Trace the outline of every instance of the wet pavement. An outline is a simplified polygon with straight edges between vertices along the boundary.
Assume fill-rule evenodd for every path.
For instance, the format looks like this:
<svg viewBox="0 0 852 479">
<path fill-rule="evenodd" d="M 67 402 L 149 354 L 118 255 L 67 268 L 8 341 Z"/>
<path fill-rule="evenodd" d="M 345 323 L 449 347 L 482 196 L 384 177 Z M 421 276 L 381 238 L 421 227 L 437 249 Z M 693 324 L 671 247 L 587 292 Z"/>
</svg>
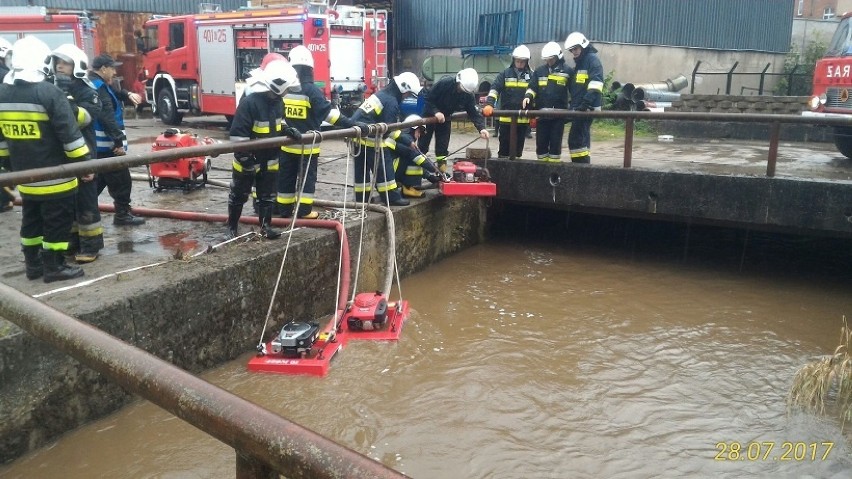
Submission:
<svg viewBox="0 0 852 479">
<path fill-rule="evenodd" d="M 83 266 L 87 276 L 77 281 L 84 281 L 125 270 L 188 255 L 199 254 L 223 240 L 224 225 L 216 223 L 200 223 L 150 217 L 145 225 L 136 227 L 112 225 L 112 214 L 106 212 L 103 216 L 105 248 L 96 262 Z M 670 142 L 659 142 L 656 135 L 634 139 L 632 168 L 729 175 L 765 176 L 769 142 L 675 138 Z M 232 154 L 213 158 L 208 186 L 190 191 L 178 190 L 155 191 L 148 185 L 146 167 L 131 168 L 132 174 L 143 181 L 135 181 L 132 195 L 134 207 L 226 214 L 228 189 L 213 185 L 229 183 Z M 852 162 L 835 151 L 833 145 L 821 143 L 782 143 L 779 148 L 776 176 L 852 182 Z M 0 215 L 0 241 L 9 246 L 0 249 L 0 281 L 32 294 L 43 293 L 73 282 L 47 284 L 26 280 L 23 273 L 23 259 L 19 249 L 20 207 Z M 322 145 L 316 198 L 342 202 L 345 192 L 348 202 L 352 200 L 351 186 L 352 164 L 348 159 L 344 141 L 334 140 Z M 139 118 L 126 121 L 131 155 L 149 152 L 154 141 L 167 127 L 152 118 Z M 186 117 L 181 130 L 219 141 L 227 141 L 228 133 L 225 117 Z M 593 141 L 592 164 L 621 167 L 624 157 L 623 138 L 614 136 L 610 139 Z M 463 157 L 466 144 L 476 139 L 472 125 L 466 122 L 456 122 L 450 145 L 450 151 L 460 150 L 451 158 Z M 474 141 L 469 148 L 488 148 L 496 155 L 497 139 Z M 535 139 L 526 139 L 523 159 L 534 159 Z M 340 211 L 318 208 L 322 218 L 338 217 Z M 101 204 L 112 204 L 106 191 L 100 197 Z M 251 213 L 251 206 L 247 203 L 245 211 Z M 434 189 L 426 197 L 438 194 Z M 567 146 L 562 153 L 567 158 Z"/>
</svg>

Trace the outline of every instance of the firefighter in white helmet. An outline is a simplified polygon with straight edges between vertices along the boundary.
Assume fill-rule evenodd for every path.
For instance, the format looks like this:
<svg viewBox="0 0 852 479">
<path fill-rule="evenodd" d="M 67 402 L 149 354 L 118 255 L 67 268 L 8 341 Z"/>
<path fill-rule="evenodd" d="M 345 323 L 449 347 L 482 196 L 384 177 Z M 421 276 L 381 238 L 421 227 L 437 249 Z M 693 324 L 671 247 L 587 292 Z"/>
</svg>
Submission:
<svg viewBox="0 0 852 479">
<path fill-rule="evenodd" d="M 7 58 L 11 61 L 11 53 L 12 45 L 6 40 L 0 37 L 0 83 L 2 83 L 5 76 L 9 73 L 10 69 L 7 65 Z M 15 197 L 12 193 L 12 187 L 5 186 L 0 189 L 0 213 L 11 210 L 12 208 Z M 2 165 L 0 165 L 0 172 L 2 172 Z"/>
<path fill-rule="evenodd" d="M 91 122 L 93 116 L 100 116 L 101 105 L 97 91 L 87 76 L 89 65 L 88 56 L 77 46 L 69 43 L 61 45 L 52 52 L 55 66 L 54 83 L 65 92 L 75 112 L 79 126 L 89 148 L 92 152 L 96 151 L 96 134 Z M 79 263 L 86 263 L 94 261 L 104 246 L 101 219 L 98 202 L 98 183 L 81 178 L 76 197 L 76 216 L 71 232 L 71 239 L 67 252 Z"/>
<path fill-rule="evenodd" d="M 89 160 L 89 149 L 78 126 L 70 105 L 63 92 L 52 83 L 44 80 L 53 73 L 53 61 L 49 47 L 36 37 L 28 36 L 15 42 L 10 84 L 0 84 L 0 163 L 12 171 L 61 166 L 67 163 Z M 42 277 L 46 283 L 80 277 L 84 274 L 80 267 L 65 265 L 64 253 L 68 246 L 75 206 L 73 199 L 79 184 L 78 177 L 64 177 L 47 180 L 29 182 L 18 186 L 22 201 L 22 221 L 20 232 L 26 267 L 26 277 L 31 280 Z"/>
<path fill-rule="evenodd" d="M 376 170 L 375 183 L 380 202 L 392 206 L 406 206 L 410 202 L 403 198 L 394 177 L 393 154 L 385 145 L 385 139 L 411 144 L 413 140 L 408 134 L 399 130 L 386 132 L 378 141 L 373 134 L 358 138 L 360 154 L 355 158 L 354 171 L 354 193 L 356 202 L 368 202 L 372 193 L 372 171 Z M 352 121 L 369 124 L 378 123 L 395 123 L 399 121 L 401 112 L 400 104 L 405 96 L 419 94 L 422 88 L 418 77 L 410 72 L 404 72 L 392 78 L 384 88 L 367 98 L 352 115 Z M 379 155 L 379 162 L 375 164 L 377 151 Z"/>
<path fill-rule="evenodd" d="M 404 197 L 419 198 L 424 196 L 424 192 L 420 190 L 422 183 L 422 178 L 426 178 L 433 184 L 439 182 L 440 174 L 436 165 L 417 149 L 415 145 L 395 141 L 388 139 L 387 144 L 394 154 L 394 164 L 396 183 L 402 186 L 402 193 Z M 415 143 L 425 130 L 425 124 L 410 127 L 410 134 Z M 413 114 L 406 117 L 403 121 L 408 122 L 422 120 L 419 115 Z"/>
<path fill-rule="evenodd" d="M 273 60 L 263 70 L 253 72 L 257 76 L 246 80 L 250 84 L 255 84 L 253 91 L 241 100 L 234 115 L 230 130 L 230 140 L 236 142 L 258 139 L 279 137 L 285 135 L 297 140 L 302 139 L 297 129 L 288 126 L 283 122 L 284 114 L 284 104 L 281 98 L 289 91 L 300 89 L 297 73 L 286 60 Z M 257 207 L 261 236 L 268 239 L 280 238 L 281 232 L 274 229 L 271 225 L 276 196 L 276 183 L 279 166 L 280 146 L 261 149 L 246 151 L 235 151 L 228 203 L 227 235 L 232 238 L 238 236 L 238 225 L 244 205 L 250 194 L 253 185 L 256 189 L 258 202 Z"/>
<path fill-rule="evenodd" d="M 523 44 L 514 49 L 512 54 L 513 64 L 501 72 L 497 74 L 487 97 L 487 104 L 483 111 L 486 117 L 490 115 L 499 98 L 501 110 L 522 110 L 522 103 L 532 75 L 532 71 L 529 66 L 530 54 L 529 48 Z M 516 151 L 510 151 L 511 117 L 499 117 L 498 137 L 499 141 L 498 158 L 507 159 L 511 157 L 517 159 L 521 158 L 526 136 L 529 129 L 530 118 L 517 118 L 516 139 Z"/>
<path fill-rule="evenodd" d="M 435 82 L 426 94 L 423 117 L 435 116 L 440 123 L 428 125 L 425 132 L 418 141 L 418 146 L 421 152 L 428 153 L 433 134 L 435 137 L 435 158 L 441 171 L 445 172 L 451 134 L 451 124 L 448 120 L 451 115 L 457 111 L 464 110 L 483 139 L 487 139 L 489 136 L 482 113 L 477 110 L 475 95 L 479 87 L 479 76 L 475 69 L 467 68 L 458 72 L 455 77 L 450 76 L 442 78 Z"/>
<path fill-rule="evenodd" d="M 604 77 L 602 64 L 597 55 L 597 50 L 581 32 L 572 32 L 566 39 L 564 47 L 571 53 L 575 64 L 575 72 L 570 81 L 571 109 L 578 111 L 600 111 L 602 104 L 602 94 Z M 590 133 L 592 118 L 574 118 L 569 133 L 568 144 L 571 161 L 577 163 L 590 163 Z"/>
<path fill-rule="evenodd" d="M 303 134 L 312 131 L 319 132 L 324 121 L 338 128 L 350 128 L 356 125 L 325 98 L 323 91 L 314 84 L 314 63 L 312 54 L 304 45 L 298 45 L 289 52 L 289 60 L 298 75 L 301 90 L 297 92 L 291 91 L 284 95 L 285 122 Z M 281 157 L 277 186 L 277 209 L 282 217 L 291 217 L 298 197 L 299 203 L 296 209 L 296 217 L 306 219 L 316 219 L 319 213 L 312 211 L 317 178 L 318 160 L 321 151 L 319 142 L 306 142 L 306 144 L 285 145 L 281 147 L 283 153 Z M 300 168 L 305 174 L 301 195 L 297 194 L 298 180 Z M 367 133 L 367 124 L 360 124 L 361 131 Z"/>
<path fill-rule="evenodd" d="M 542 49 L 541 57 L 544 63 L 534 71 L 522 105 L 524 109 L 535 107 L 542 110 L 555 109 L 569 109 L 569 83 L 574 70 L 565 64 L 561 46 L 555 42 L 548 42 Z M 562 141 L 566 120 L 562 118 L 538 118 L 537 122 L 536 147 L 536 155 L 539 160 L 557 162 L 561 161 Z"/>
<path fill-rule="evenodd" d="M 0 38 L 0 82 L 1 84 L 6 74 L 8 74 L 10 70 L 10 64 L 12 48 L 12 44 L 3 38 Z"/>
</svg>

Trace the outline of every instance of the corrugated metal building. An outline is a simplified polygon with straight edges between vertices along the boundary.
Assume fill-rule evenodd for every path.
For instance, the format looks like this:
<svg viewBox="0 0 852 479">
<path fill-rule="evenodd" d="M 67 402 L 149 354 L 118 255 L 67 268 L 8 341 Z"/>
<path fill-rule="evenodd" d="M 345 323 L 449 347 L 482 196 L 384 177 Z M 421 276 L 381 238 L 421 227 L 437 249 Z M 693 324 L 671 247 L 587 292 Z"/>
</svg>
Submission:
<svg viewBox="0 0 852 479">
<path fill-rule="evenodd" d="M 396 47 L 400 49 L 420 49 L 495 46 L 486 42 L 524 43 L 542 43 L 565 38 L 571 31 L 583 31 L 592 41 L 603 42 L 674 46 L 743 51 L 786 52 L 790 48 L 792 23 L 792 2 L 775 0 L 483 0 L 394 0 L 393 4 Z M 522 20 L 519 26 L 511 25 L 511 18 L 502 25 L 483 23 L 483 15 L 505 13 L 522 11 Z M 506 33 L 515 31 L 521 35 L 516 42 Z"/>
</svg>

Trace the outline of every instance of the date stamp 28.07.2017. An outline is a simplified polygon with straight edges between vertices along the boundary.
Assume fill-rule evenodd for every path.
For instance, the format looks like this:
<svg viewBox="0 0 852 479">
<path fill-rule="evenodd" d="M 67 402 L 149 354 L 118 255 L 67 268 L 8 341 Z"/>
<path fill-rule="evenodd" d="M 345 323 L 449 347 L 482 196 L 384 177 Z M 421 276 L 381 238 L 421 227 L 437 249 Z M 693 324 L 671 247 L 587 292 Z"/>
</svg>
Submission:
<svg viewBox="0 0 852 479">
<path fill-rule="evenodd" d="M 769 441 L 755 441 L 743 443 L 735 441 L 719 442 L 715 444 L 716 454 L 713 460 L 720 461 L 789 461 L 793 462 L 812 461 L 822 461 L 827 459 L 834 446 L 834 442 L 797 442 L 787 441 L 783 442 Z"/>
</svg>

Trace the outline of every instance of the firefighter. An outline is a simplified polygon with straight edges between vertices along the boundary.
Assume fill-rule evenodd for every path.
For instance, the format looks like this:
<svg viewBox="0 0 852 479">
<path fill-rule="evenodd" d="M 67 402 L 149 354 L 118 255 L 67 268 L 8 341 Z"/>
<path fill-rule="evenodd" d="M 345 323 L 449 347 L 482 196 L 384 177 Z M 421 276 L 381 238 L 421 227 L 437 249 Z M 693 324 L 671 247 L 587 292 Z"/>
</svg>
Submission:
<svg viewBox="0 0 852 479">
<path fill-rule="evenodd" d="M 572 54 L 575 64 L 575 73 L 570 82 L 571 108 L 577 111 L 600 111 L 602 103 L 602 93 L 604 77 L 602 65 L 597 55 L 597 50 L 581 32 L 572 32 L 566 39 L 564 47 Z M 591 137 L 590 133 L 592 118 L 574 118 L 569 131 L 568 144 L 571 161 L 575 163 L 590 163 L 590 145 Z"/>
<path fill-rule="evenodd" d="M 498 73 L 487 96 L 487 104 L 482 113 L 489 117 L 498 99 L 500 100 L 500 108 L 506 110 L 520 110 L 532 73 L 529 66 L 530 52 L 529 48 L 522 44 L 512 51 L 513 65 Z M 512 156 L 518 159 L 522 156 L 524 144 L 529 127 L 529 118 L 517 118 L 516 137 L 516 150 L 510 154 L 510 134 L 512 117 L 499 117 L 498 138 L 499 142 L 498 153 L 498 159 L 507 159 Z"/>
<path fill-rule="evenodd" d="M 0 83 L 2 83 L 6 75 L 9 71 L 9 67 L 6 62 L 11 60 L 11 51 L 12 45 L 6 40 L 0 37 Z M 0 189 L 0 213 L 10 211 L 13 207 L 13 203 L 15 198 L 10 187 L 5 186 Z M 0 165 L 0 172 L 4 171 L 2 165 Z"/>
<path fill-rule="evenodd" d="M 65 92 L 76 112 L 77 121 L 91 153 L 96 151 L 96 134 L 91 122 L 93 116 L 99 114 L 101 107 L 96 88 L 87 77 L 88 57 L 82 50 L 73 44 L 63 44 L 53 51 L 55 70 L 54 83 Z M 76 218 L 71 230 L 71 239 L 68 251 L 78 263 L 88 263 L 96 260 L 100 251 L 104 246 L 100 210 L 99 212 L 97 183 L 80 178 L 76 199 Z"/>
<path fill-rule="evenodd" d="M 561 46 L 555 42 L 548 42 L 542 49 L 541 57 L 544 63 L 534 71 L 521 108 L 526 109 L 532 106 L 540 110 L 561 109 L 568 109 L 569 101 L 569 82 L 573 71 L 570 67 L 566 66 Z M 537 123 L 536 150 L 537 158 L 542 161 L 561 162 L 561 144 L 563 137 L 566 120 L 561 118 L 538 118 Z"/>
<path fill-rule="evenodd" d="M 419 198 L 426 194 L 419 189 L 422 184 L 422 179 L 425 178 L 433 184 L 439 182 L 440 174 L 436 165 L 416 148 L 404 142 L 397 142 L 392 139 L 387 139 L 386 144 L 394 153 L 394 166 L 396 182 L 402 185 L 402 197 Z M 412 137 L 415 143 L 426 129 L 425 125 L 418 125 L 410 128 Z M 405 122 L 413 121 L 422 119 L 419 115 L 412 114 L 405 118 Z"/>
<path fill-rule="evenodd" d="M 50 48 L 36 37 L 28 36 L 15 42 L 10 83 L 0 85 L 0 163 L 4 163 L 13 171 L 60 166 L 70 162 L 89 160 L 89 151 L 65 94 L 53 84 L 44 80 L 52 73 L 52 58 Z M 22 202 L 22 221 L 20 233 L 26 267 L 26 277 L 31 280 L 41 277 L 47 283 L 81 277 L 84 273 L 80 267 L 64 264 L 64 252 L 68 246 L 75 205 L 74 198 L 78 184 L 76 176 L 31 182 L 19 185 Z"/>
<path fill-rule="evenodd" d="M 446 164 L 451 134 L 451 122 L 447 121 L 454 112 L 464 110 L 479 132 L 481 138 L 485 139 L 489 137 L 482 114 L 476 109 L 476 100 L 474 95 L 478 89 L 479 79 L 478 74 L 474 68 L 467 68 L 458 72 L 455 77 L 445 77 L 437 81 L 431 88 L 426 96 L 423 117 L 435 116 L 440 123 L 427 125 L 425 132 L 418 141 L 418 147 L 421 152 L 427 153 L 434 133 L 435 139 L 435 158 L 441 172 L 446 172 L 447 168 Z"/>
<path fill-rule="evenodd" d="M 314 83 L 314 62 L 311 52 L 304 45 L 298 45 L 289 52 L 289 61 L 298 74 L 301 91 L 297 92 L 290 91 L 283 97 L 286 124 L 304 134 L 309 131 L 319 132 L 323 121 L 340 128 L 350 128 L 357 124 L 346 117 L 325 98 L 322 92 Z M 304 184 L 296 213 L 299 218 L 314 219 L 318 218 L 318 213 L 312 210 L 317 177 L 318 160 L 320 152 L 319 142 L 309 144 L 295 144 L 283 146 L 277 188 L 277 205 L 282 217 L 292 217 L 297 197 L 297 191 L 301 185 L 297 184 L 300 169 L 304 171 Z M 358 126 L 366 133 L 367 125 L 362 123 Z"/>
<path fill-rule="evenodd" d="M 94 125 L 97 141 L 97 158 L 105 158 L 127 155 L 128 144 L 124 129 L 123 102 L 127 99 L 135 105 L 141 104 L 142 99 L 140 95 L 126 90 L 115 90 L 112 86 L 117 66 L 122 65 L 107 54 L 102 54 L 93 59 L 89 78 L 97 90 L 101 106 L 101 112 L 95 116 Z M 145 223 L 145 219 L 132 214 L 130 206 L 132 183 L 129 168 L 96 174 L 98 194 L 106 188 L 113 199 L 115 210 L 113 224 L 120 226 L 137 226 Z"/>
<path fill-rule="evenodd" d="M 299 86 L 297 73 L 289 63 L 283 60 L 271 61 L 263 70 L 256 71 L 248 83 L 253 85 L 252 91 L 242 98 L 235 113 L 230 130 L 230 141 L 246 141 L 256 139 L 271 138 L 285 135 L 295 139 L 302 138 L 298 131 L 283 124 L 284 104 L 281 98 L 290 90 L 297 90 Z M 281 233 L 271 227 L 271 223 L 276 196 L 276 182 L 279 166 L 280 147 L 275 147 L 256 150 L 235 152 L 228 202 L 228 236 L 232 238 L 238 236 L 238 225 L 243 207 L 255 185 L 258 201 L 258 215 L 260 222 L 260 233 L 264 238 L 273 239 L 280 237 Z"/>
<path fill-rule="evenodd" d="M 384 134 L 382 144 L 376 145 L 375 137 L 365 136 L 357 140 L 360 144 L 358 148 L 359 152 L 354 165 L 355 178 L 354 183 L 355 202 L 368 202 L 372 193 L 371 179 L 373 170 L 376 170 L 376 187 L 380 201 L 390 206 L 408 206 L 410 202 L 403 198 L 394 178 L 393 159 L 392 153 L 385 147 L 384 140 L 388 138 L 409 143 L 413 141 L 408 135 L 397 129 Z M 393 79 L 386 87 L 367 98 L 351 117 L 353 121 L 365 123 L 394 123 L 399 121 L 400 113 L 400 105 L 404 97 L 410 95 L 417 96 L 422 88 L 418 77 L 409 71 L 393 77 Z"/>
</svg>

